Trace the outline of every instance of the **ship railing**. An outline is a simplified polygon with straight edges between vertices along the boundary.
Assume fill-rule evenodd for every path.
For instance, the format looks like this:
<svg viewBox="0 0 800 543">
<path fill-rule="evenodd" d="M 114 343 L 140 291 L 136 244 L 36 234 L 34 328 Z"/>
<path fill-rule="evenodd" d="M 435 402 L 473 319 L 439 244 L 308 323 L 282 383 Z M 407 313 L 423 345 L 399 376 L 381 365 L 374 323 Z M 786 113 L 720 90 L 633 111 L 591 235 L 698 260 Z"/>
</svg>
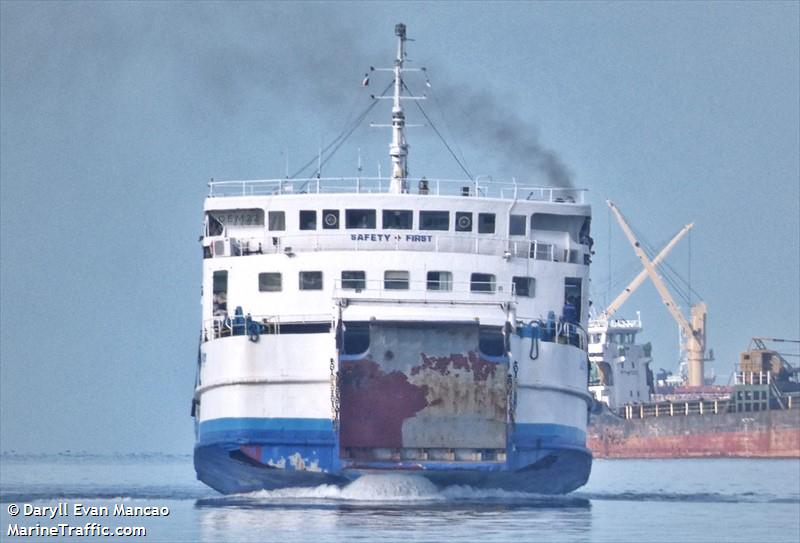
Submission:
<svg viewBox="0 0 800 543">
<path fill-rule="evenodd" d="M 290 253 L 302 251 L 349 250 L 356 251 L 372 251 L 381 250 L 460 253 L 502 256 L 506 258 L 523 258 L 542 261 L 578 264 L 588 264 L 588 247 L 575 243 L 563 245 L 539 240 L 518 240 L 500 237 L 490 237 L 478 235 L 443 235 L 432 233 L 408 233 L 404 231 L 391 231 L 365 232 L 292 234 L 277 236 L 266 235 L 228 238 L 219 237 L 220 240 L 229 239 L 232 249 L 225 246 L 217 254 L 214 243 L 218 238 L 206 238 L 205 243 L 209 248 L 206 256 L 245 256 L 253 254 Z"/>
<path fill-rule="evenodd" d="M 494 281 L 454 282 L 448 279 L 418 281 L 391 275 L 381 280 L 351 279 L 335 279 L 333 299 L 360 301 L 378 301 L 465 304 L 491 304 L 506 303 L 516 300 L 513 284 L 498 284 Z"/>
<path fill-rule="evenodd" d="M 203 338 L 204 342 L 225 337 L 246 335 L 254 339 L 263 334 L 269 335 L 274 334 L 281 334 L 281 325 L 301 325 L 327 323 L 333 322 L 331 314 L 262 314 L 252 315 L 248 313 L 244 315 L 236 315 L 220 314 L 208 319 L 204 319 L 202 323 Z"/>
<path fill-rule="evenodd" d="M 752 371 L 748 372 L 735 372 L 734 377 L 734 385 L 767 385 L 771 384 L 771 372 L 755 372 Z"/>
<path fill-rule="evenodd" d="M 573 345 L 585 351 L 588 349 L 588 335 L 584 328 L 577 323 L 575 323 L 561 319 L 551 318 L 546 320 L 536 319 L 529 319 L 518 315 L 517 333 L 522 337 L 530 337 L 534 343 L 533 350 L 538 352 L 537 345 L 539 341 Z"/>
<path fill-rule="evenodd" d="M 583 204 L 586 189 L 538 186 L 530 183 L 494 181 L 489 178 L 478 178 L 473 180 L 442 179 L 421 177 L 407 179 L 407 193 L 421 195 L 450 196 L 525 200 L 555 203 L 568 203 Z M 380 177 L 315 177 L 299 179 L 228 180 L 208 182 L 210 197 L 261 196 L 294 195 L 299 194 L 335 194 L 339 193 L 372 194 L 380 194 L 389 193 L 392 179 Z"/>
<path fill-rule="evenodd" d="M 733 409 L 730 399 L 699 399 L 686 401 L 628 404 L 623 406 L 618 410 L 618 414 L 627 419 L 640 419 L 656 417 L 675 417 L 695 415 L 705 415 L 727 413 Z"/>
</svg>

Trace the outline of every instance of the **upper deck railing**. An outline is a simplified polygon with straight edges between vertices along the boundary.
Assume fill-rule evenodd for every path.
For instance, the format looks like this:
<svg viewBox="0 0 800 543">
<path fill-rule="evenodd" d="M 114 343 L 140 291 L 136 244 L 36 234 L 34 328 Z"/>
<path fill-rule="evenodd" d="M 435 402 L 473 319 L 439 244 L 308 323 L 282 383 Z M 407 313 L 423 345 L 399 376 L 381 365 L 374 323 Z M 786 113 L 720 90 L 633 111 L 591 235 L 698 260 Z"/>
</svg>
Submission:
<svg viewBox="0 0 800 543">
<path fill-rule="evenodd" d="M 389 193 L 391 179 L 370 177 L 331 178 L 213 181 L 209 182 L 209 197 L 265 196 L 308 194 L 382 194 Z M 584 189 L 557 187 L 543 187 L 513 182 L 496 182 L 486 178 L 473 180 L 431 179 L 424 178 L 408 178 L 409 194 L 526 200 L 556 203 L 584 204 Z"/>
</svg>

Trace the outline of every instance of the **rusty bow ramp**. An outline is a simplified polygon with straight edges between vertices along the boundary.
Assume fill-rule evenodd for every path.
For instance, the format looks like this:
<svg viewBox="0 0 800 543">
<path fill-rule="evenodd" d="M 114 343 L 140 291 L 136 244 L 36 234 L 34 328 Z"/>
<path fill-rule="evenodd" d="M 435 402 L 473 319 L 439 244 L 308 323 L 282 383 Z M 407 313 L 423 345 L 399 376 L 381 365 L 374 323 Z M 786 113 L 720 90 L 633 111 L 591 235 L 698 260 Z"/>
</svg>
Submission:
<svg viewBox="0 0 800 543">
<path fill-rule="evenodd" d="M 341 458 L 368 461 L 504 461 L 507 438 L 508 397 L 507 388 L 508 361 L 505 357 L 482 354 L 480 348 L 480 328 L 478 323 L 419 323 L 373 322 L 369 326 L 369 349 L 357 357 L 341 357 L 340 366 L 341 421 L 340 450 Z"/>
</svg>

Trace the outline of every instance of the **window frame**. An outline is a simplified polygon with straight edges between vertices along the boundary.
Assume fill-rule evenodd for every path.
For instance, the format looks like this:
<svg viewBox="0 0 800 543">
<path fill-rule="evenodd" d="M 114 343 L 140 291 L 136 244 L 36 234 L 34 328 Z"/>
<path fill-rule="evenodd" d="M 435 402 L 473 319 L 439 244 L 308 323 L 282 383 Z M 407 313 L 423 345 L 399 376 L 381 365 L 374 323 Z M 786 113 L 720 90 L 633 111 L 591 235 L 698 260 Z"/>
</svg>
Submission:
<svg viewBox="0 0 800 543">
<path fill-rule="evenodd" d="M 312 291 L 323 290 L 324 280 L 323 271 L 312 270 L 310 271 L 299 271 L 298 279 L 299 281 L 298 286 L 298 290 L 305 291 Z M 304 274 L 318 274 L 319 278 L 319 286 L 315 287 L 313 283 L 311 287 L 307 286 L 304 286 Z"/>
<path fill-rule="evenodd" d="M 361 290 L 366 289 L 366 272 L 362 270 L 342 270 L 340 275 L 341 287 L 344 290 Z M 351 277 L 346 279 L 344 274 L 361 274 L 361 278 L 355 278 Z M 361 282 L 354 285 L 348 282 L 353 282 L 355 281 L 359 281 Z"/>
<path fill-rule="evenodd" d="M 356 208 L 354 209 L 345 209 L 345 229 L 376 229 L 377 225 L 377 213 L 375 208 Z M 367 219 L 367 226 L 361 226 L 359 225 L 351 226 L 351 217 L 355 221 L 355 217 L 350 214 L 354 213 L 364 213 Z M 359 217 L 359 222 L 362 220 Z M 371 222 L 370 219 L 370 214 L 371 216 Z"/>
<path fill-rule="evenodd" d="M 509 236 L 525 236 L 527 232 L 527 215 L 511 214 L 509 217 Z M 521 231 L 514 231 L 519 229 L 514 227 L 519 226 L 519 222 L 520 218 L 522 221 L 522 226 Z M 515 220 L 517 224 L 515 225 Z"/>
<path fill-rule="evenodd" d="M 512 276 L 512 283 L 514 290 L 515 295 L 528 298 L 534 298 L 536 289 L 536 281 L 535 277 L 527 276 Z M 527 280 L 528 287 L 527 290 L 528 294 L 520 294 L 518 290 L 517 284 L 517 280 Z"/>
<path fill-rule="evenodd" d="M 282 292 L 282 272 L 260 272 L 258 275 L 258 284 L 259 292 Z M 265 285 L 262 281 L 262 276 L 277 276 L 278 280 L 277 289 L 273 288 L 261 288 Z"/>
<path fill-rule="evenodd" d="M 456 211 L 455 216 L 455 232 L 472 232 L 474 227 L 474 212 Z M 467 222 L 462 221 L 466 218 Z"/>
<path fill-rule="evenodd" d="M 479 272 L 475 272 L 470 274 L 470 292 L 485 294 L 492 294 L 496 292 L 497 285 L 496 284 L 496 276 L 493 274 Z M 482 276 L 487 277 L 490 279 L 481 281 L 475 276 Z M 485 285 L 489 288 L 476 288 L 477 285 Z"/>
<path fill-rule="evenodd" d="M 286 231 L 286 226 L 285 211 L 281 210 L 275 211 L 268 211 L 267 215 L 268 227 L 268 231 Z M 280 228 L 273 228 L 273 216 L 276 218 L 280 217 L 279 224 L 280 222 Z"/>
<path fill-rule="evenodd" d="M 452 273 L 453 272 L 441 270 L 431 270 L 426 273 L 426 290 L 440 292 L 451 292 L 453 288 Z M 430 274 L 439 274 L 438 279 L 432 279 Z M 442 279 L 442 274 L 446 274 L 446 279 Z M 431 288 L 435 284 L 437 288 Z M 442 288 L 443 285 L 447 288 Z"/>
<path fill-rule="evenodd" d="M 299 210 L 298 213 L 299 230 L 304 231 L 308 231 L 317 230 L 318 218 L 318 210 Z M 304 214 L 307 218 L 312 212 L 314 218 L 313 222 L 313 226 L 306 226 L 304 219 Z"/>
<path fill-rule="evenodd" d="M 384 270 L 383 289 L 385 290 L 410 290 L 410 274 L 408 270 Z M 387 274 L 405 274 L 405 278 L 403 279 L 398 278 L 390 279 Z"/>
<path fill-rule="evenodd" d="M 497 220 L 495 213 L 484 213 L 478 212 L 478 234 L 493 234 L 496 232 Z M 487 228 L 491 226 L 490 230 Z M 484 222 L 489 221 L 491 222 Z"/>
<path fill-rule="evenodd" d="M 399 209 L 382 209 L 382 229 L 403 230 L 412 230 L 414 222 L 413 219 L 413 210 Z M 387 225 L 387 216 L 391 216 L 392 212 L 394 214 L 400 214 L 408 218 L 408 226 L 393 226 Z"/>
<path fill-rule="evenodd" d="M 322 209 L 322 230 L 337 230 L 341 228 L 340 213 L 340 209 Z M 335 221 L 332 225 L 328 223 L 329 214 L 335 216 Z"/>
<path fill-rule="evenodd" d="M 419 231 L 450 231 L 450 210 L 419 210 Z M 424 226 L 425 217 L 433 218 L 434 214 L 438 214 L 440 221 L 442 216 L 446 216 L 447 220 L 447 224 L 445 228 Z"/>
</svg>

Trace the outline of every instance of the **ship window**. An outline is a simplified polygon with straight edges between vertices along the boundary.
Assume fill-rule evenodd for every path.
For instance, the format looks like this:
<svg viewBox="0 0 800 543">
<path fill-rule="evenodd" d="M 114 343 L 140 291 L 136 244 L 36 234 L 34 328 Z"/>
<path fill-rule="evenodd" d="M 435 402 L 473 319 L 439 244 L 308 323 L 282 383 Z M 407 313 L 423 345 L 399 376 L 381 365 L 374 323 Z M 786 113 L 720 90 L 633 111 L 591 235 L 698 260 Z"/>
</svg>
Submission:
<svg viewBox="0 0 800 543">
<path fill-rule="evenodd" d="M 285 211 L 268 211 L 268 219 L 269 225 L 268 227 L 270 231 L 285 231 Z"/>
<path fill-rule="evenodd" d="M 412 229 L 413 225 L 413 214 L 411 210 L 383 210 L 382 215 L 382 224 L 384 229 Z"/>
<path fill-rule="evenodd" d="M 300 230 L 316 230 L 317 226 L 317 214 L 316 210 L 301 210 L 299 213 Z"/>
<path fill-rule="evenodd" d="M 376 228 L 376 211 L 373 209 L 348 209 L 346 212 L 346 228 L 363 229 L 372 229 Z"/>
<path fill-rule="evenodd" d="M 258 279 L 259 289 L 260 292 L 278 292 L 282 290 L 282 282 L 281 273 L 271 272 L 266 272 L 262 273 L 259 273 Z"/>
<path fill-rule="evenodd" d="M 211 214 L 207 214 L 208 220 L 208 236 L 215 236 L 222 235 L 223 231 L 223 224 L 218 220 Z"/>
<path fill-rule="evenodd" d="M 495 291 L 495 276 L 491 274 L 477 273 L 471 274 L 470 290 L 473 292 L 486 292 L 490 293 Z"/>
<path fill-rule="evenodd" d="M 223 315 L 227 313 L 227 294 L 228 274 L 227 270 L 213 271 L 213 283 L 212 287 L 213 303 L 213 315 Z"/>
<path fill-rule="evenodd" d="M 452 273 L 445 271 L 429 271 L 427 274 L 427 290 L 450 291 L 452 290 Z"/>
<path fill-rule="evenodd" d="M 535 297 L 535 279 L 531 277 L 520 277 L 516 276 L 512 278 L 514 290 L 517 296 L 528 297 Z"/>
<path fill-rule="evenodd" d="M 323 277 L 321 271 L 305 271 L 299 273 L 299 290 L 321 290 L 323 287 Z"/>
<path fill-rule="evenodd" d="M 384 289 L 389 290 L 409 290 L 409 271 L 397 271 L 387 270 L 384 274 Z"/>
<path fill-rule="evenodd" d="M 564 301 L 565 299 L 564 315 L 565 319 L 575 323 L 579 322 L 582 314 L 581 298 L 582 296 L 582 279 L 567 277 L 565 280 Z M 569 310 L 570 315 L 566 315 Z"/>
<path fill-rule="evenodd" d="M 471 212 L 456 212 L 456 223 L 455 230 L 458 232 L 472 232 L 472 223 L 473 221 Z"/>
<path fill-rule="evenodd" d="M 478 213 L 478 233 L 495 233 L 495 214 L 491 213 Z"/>
<path fill-rule="evenodd" d="M 339 210 L 333 210 L 327 209 L 323 211 L 323 216 L 322 225 L 323 229 L 339 229 L 340 225 L 339 218 Z"/>
<path fill-rule="evenodd" d="M 366 288 L 366 277 L 364 271 L 341 271 L 341 283 L 343 289 L 362 289 Z"/>
<path fill-rule="evenodd" d="M 440 230 L 445 231 L 449 229 L 449 211 L 420 211 L 420 230 Z"/>
<path fill-rule="evenodd" d="M 232 209 L 230 210 L 214 210 L 207 213 L 224 226 L 264 226 L 264 213 L 262 209 Z"/>
<path fill-rule="evenodd" d="M 526 215 L 510 215 L 509 231 L 509 235 L 525 235 L 526 231 Z"/>
</svg>

